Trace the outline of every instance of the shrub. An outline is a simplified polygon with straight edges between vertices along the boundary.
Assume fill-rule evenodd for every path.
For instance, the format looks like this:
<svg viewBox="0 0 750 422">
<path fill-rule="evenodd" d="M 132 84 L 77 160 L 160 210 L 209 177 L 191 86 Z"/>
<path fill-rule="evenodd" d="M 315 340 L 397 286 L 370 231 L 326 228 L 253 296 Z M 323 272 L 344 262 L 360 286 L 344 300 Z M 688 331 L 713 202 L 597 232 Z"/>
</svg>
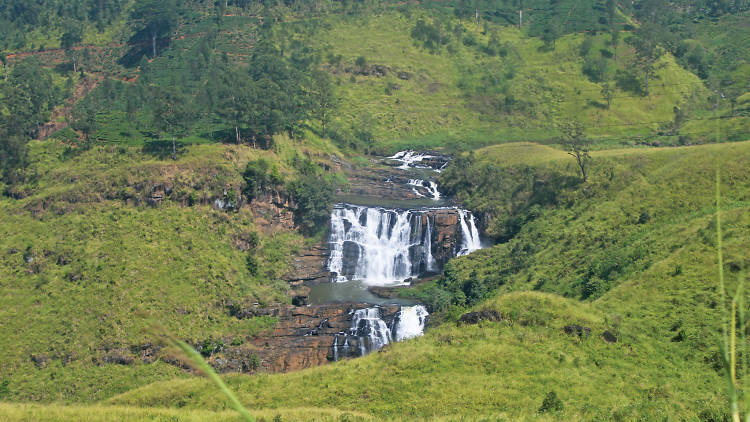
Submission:
<svg viewBox="0 0 750 422">
<path fill-rule="evenodd" d="M 289 190 L 295 203 L 294 217 L 295 223 L 304 234 L 313 235 L 319 233 L 325 228 L 331 212 L 334 198 L 335 188 L 334 182 L 328 178 L 313 174 L 303 174 L 300 178 L 289 185 Z"/>
<path fill-rule="evenodd" d="M 622 90 L 630 92 L 635 94 L 642 95 L 644 94 L 643 88 L 640 80 L 638 77 L 638 75 L 634 69 L 620 69 L 616 71 L 615 76 L 616 86 Z"/>
<path fill-rule="evenodd" d="M 281 184 L 282 180 L 277 167 L 264 159 L 249 161 L 243 173 L 244 184 L 243 193 L 250 201 L 259 194 Z"/>
<path fill-rule="evenodd" d="M 609 72 L 610 67 L 609 60 L 605 57 L 602 56 L 588 55 L 585 59 L 583 66 L 583 74 L 587 76 L 592 82 L 601 82 L 607 79 L 607 75 Z"/>
<path fill-rule="evenodd" d="M 258 260 L 256 256 L 251 254 L 248 254 L 246 258 L 246 266 L 250 275 L 253 276 L 257 276 L 258 274 L 259 264 Z"/>
<path fill-rule="evenodd" d="M 579 53 L 581 57 L 586 57 L 590 51 L 593 45 L 593 39 L 594 38 L 586 36 L 582 42 L 579 47 Z"/>
<path fill-rule="evenodd" d="M 562 402 L 554 391 L 551 391 L 547 393 L 539 410 L 540 413 L 554 412 L 558 412 L 562 410 L 564 406 Z"/>
</svg>

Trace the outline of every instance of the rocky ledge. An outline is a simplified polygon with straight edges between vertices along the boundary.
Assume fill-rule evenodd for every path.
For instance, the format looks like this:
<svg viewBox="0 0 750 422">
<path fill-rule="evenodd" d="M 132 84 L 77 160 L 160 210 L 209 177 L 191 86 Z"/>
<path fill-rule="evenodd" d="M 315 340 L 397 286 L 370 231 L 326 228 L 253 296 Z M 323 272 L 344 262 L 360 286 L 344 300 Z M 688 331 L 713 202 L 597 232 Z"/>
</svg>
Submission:
<svg viewBox="0 0 750 422">
<path fill-rule="evenodd" d="M 210 359 L 210 363 L 221 372 L 249 372 L 260 370 L 271 372 L 287 372 L 325 364 L 334 360 L 334 340 L 336 335 L 350 330 L 354 310 L 372 307 L 367 304 L 337 304 L 299 307 L 291 306 L 281 306 L 265 308 L 255 307 L 237 307 L 230 304 L 231 313 L 239 319 L 266 316 L 277 318 L 278 322 L 273 330 L 259 335 L 240 346 L 228 346 L 220 353 Z M 399 306 L 393 305 L 380 306 L 382 319 L 389 325 L 399 310 Z"/>
</svg>

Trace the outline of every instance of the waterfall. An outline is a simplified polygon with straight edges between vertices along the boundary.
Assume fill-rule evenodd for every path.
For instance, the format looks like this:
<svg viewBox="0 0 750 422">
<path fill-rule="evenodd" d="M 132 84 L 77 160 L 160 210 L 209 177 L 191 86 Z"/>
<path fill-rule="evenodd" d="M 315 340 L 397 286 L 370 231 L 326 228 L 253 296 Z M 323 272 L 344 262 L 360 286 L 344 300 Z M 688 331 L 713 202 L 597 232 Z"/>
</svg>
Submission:
<svg viewBox="0 0 750 422">
<path fill-rule="evenodd" d="M 478 230 L 475 224 L 474 216 L 469 211 L 460 209 L 459 212 L 459 218 L 461 229 L 461 248 L 457 253 L 458 256 L 466 255 L 481 248 L 481 244 Z"/>
<path fill-rule="evenodd" d="M 359 348 L 362 356 L 373 350 L 377 350 L 390 343 L 391 339 L 391 333 L 386 324 L 380 317 L 380 308 L 366 308 L 364 309 L 355 310 L 352 320 L 352 326 L 350 329 L 350 335 L 355 336 L 359 339 Z"/>
<path fill-rule="evenodd" d="M 349 313 L 353 316 L 349 332 L 341 332 L 336 335 L 332 345 L 334 361 L 338 361 L 341 357 L 352 357 L 363 356 L 381 348 L 393 341 L 400 341 L 422 335 L 429 314 L 421 304 L 414 306 L 404 306 L 393 316 L 392 327 L 388 327 L 381 314 L 381 308 L 376 307 L 353 310 Z M 339 337 L 343 337 L 343 343 L 339 342 Z"/>
<path fill-rule="evenodd" d="M 415 164 L 424 160 L 428 158 L 432 158 L 432 156 L 427 154 L 417 152 L 410 150 L 406 151 L 401 151 L 388 158 L 398 161 L 402 163 L 398 168 L 407 170 L 411 167 L 431 168 L 427 166 L 419 166 Z"/>
<path fill-rule="evenodd" d="M 335 207 L 331 216 L 330 251 L 328 270 L 335 274 L 334 281 L 363 280 L 369 284 L 385 284 L 403 281 L 435 266 L 432 250 L 432 220 L 425 210 L 400 210 L 342 204 Z"/>
<path fill-rule="evenodd" d="M 423 334 L 424 329 L 428 315 L 429 315 L 425 307 L 421 305 L 415 305 L 417 306 L 406 307 L 402 307 L 399 313 L 394 319 L 394 326 L 392 332 L 392 336 L 395 341 L 401 341 L 410 338 L 420 336 Z"/>
<path fill-rule="evenodd" d="M 434 200 L 439 200 L 441 196 L 437 188 L 437 184 L 432 181 L 426 181 L 419 179 L 410 179 L 408 183 L 411 186 L 423 188 L 429 193 Z M 420 196 L 426 196 L 421 193 L 415 188 L 411 188 L 415 193 Z"/>
<path fill-rule="evenodd" d="M 426 270 L 431 271 L 435 270 L 435 266 L 436 262 L 432 254 L 432 234 L 431 225 L 428 217 L 428 223 L 426 226 L 424 237 L 422 243 L 423 249 L 423 253 L 426 258 Z"/>
<path fill-rule="evenodd" d="M 458 227 L 450 231 L 455 234 L 457 243 L 453 255 L 465 255 L 481 248 L 481 241 L 474 217 L 469 211 L 455 208 L 426 208 L 410 210 L 392 209 L 345 204 L 336 205 L 331 215 L 330 250 L 328 269 L 332 274 L 332 281 L 339 282 L 361 280 L 370 285 L 384 285 L 402 282 L 407 279 L 420 276 L 423 272 L 440 270 L 434 254 L 440 246 L 436 246 L 434 238 L 446 235 L 443 227 L 436 236 L 435 212 L 446 212 L 438 210 L 454 210 L 458 215 Z M 446 258 L 444 253 L 437 255 L 442 262 Z"/>
</svg>

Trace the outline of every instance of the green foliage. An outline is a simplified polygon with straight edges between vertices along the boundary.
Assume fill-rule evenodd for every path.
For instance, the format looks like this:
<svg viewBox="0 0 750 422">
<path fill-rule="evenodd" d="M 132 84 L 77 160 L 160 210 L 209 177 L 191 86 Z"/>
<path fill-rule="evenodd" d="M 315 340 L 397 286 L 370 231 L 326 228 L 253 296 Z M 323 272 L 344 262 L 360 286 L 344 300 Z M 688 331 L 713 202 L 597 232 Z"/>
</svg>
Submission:
<svg viewBox="0 0 750 422">
<path fill-rule="evenodd" d="M 282 185 L 283 181 L 276 164 L 272 163 L 265 159 L 260 159 L 248 162 L 242 175 L 245 183 L 242 192 L 250 200 L 254 199 L 258 194 L 266 192 Z"/>
<path fill-rule="evenodd" d="M 588 77 L 590 81 L 600 83 L 598 82 L 603 82 L 609 79 L 609 74 L 611 70 L 610 60 L 603 56 L 595 54 L 586 55 L 582 69 L 584 74 Z"/>
<path fill-rule="evenodd" d="M 27 142 L 29 138 L 36 136 L 38 128 L 48 117 L 52 109 L 62 98 L 61 90 L 53 84 L 52 73 L 43 67 L 37 59 L 27 59 L 16 64 L 6 81 L 0 83 L 0 97 L 3 101 L 0 105 L 0 180 L 8 184 L 14 184 L 24 179 L 23 171 L 27 164 Z"/>
<path fill-rule="evenodd" d="M 440 20 L 436 20 L 430 23 L 421 18 L 417 20 L 415 27 L 411 30 L 411 37 L 416 41 L 420 42 L 423 47 L 434 53 L 439 52 L 442 47 L 447 43 L 449 38 L 441 24 Z"/>
<path fill-rule="evenodd" d="M 644 86 L 643 91 L 645 95 L 649 95 L 649 84 L 650 80 L 654 75 L 657 68 L 657 63 L 664 53 L 664 50 L 659 43 L 659 39 L 657 34 L 660 29 L 657 24 L 647 23 L 640 27 L 633 36 L 629 37 L 626 41 L 634 47 L 636 58 L 635 64 L 643 75 L 644 81 Z"/>
<path fill-rule="evenodd" d="M 320 175 L 317 171 L 303 170 L 299 179 L 290 182 L 287 186 L 295 205 L 294 215 L 295 223 L 304 234 L 311 235 L 319 234 L 328 228 L 326 224 L 330 217 L 334 201 L 334 195 L 336 188 L 336 181 L 327 175 Z M 309 168 L 309 164 L 304 167 Z"/>
<path fill-rule="evenodd" d="M 568 122 L 561 127 L 562 135 L 561 144 L 569 155 L 576 159 L 577 164 L 581 173 L 583 183 L 587 182 L 587 172 L 591 158 L 589 151 L 592 141 L 584 133 L 584 126 L 579 122 Z"/>
<path fill-rule="evenodd" d="M 156 57 L 158 52 L 157 47 L 157 40 L 162 37 L 169 36 L 179 20 L 179 15 L 182 11 L 178 6 L 182 6 L 182 2 L 178 2 L 174 0 L 143 0 L 137 2 L 130 15 L 131 22 L 135 30 L 135 34 L 130 38 L 129 42 L 135 44 L 134 49 L 140 49 L 139 44 L 142 45 L 146 41 L 150 47 L 151 57 Z"/>
<path fill-rule="evenodd" d="M 558 397 L 555 391 L 549 391 L 545 397 L 539 410 L 540 413 L 557 412 L 562 411 L 564 407 L 563 403 Z"/>
</svg>

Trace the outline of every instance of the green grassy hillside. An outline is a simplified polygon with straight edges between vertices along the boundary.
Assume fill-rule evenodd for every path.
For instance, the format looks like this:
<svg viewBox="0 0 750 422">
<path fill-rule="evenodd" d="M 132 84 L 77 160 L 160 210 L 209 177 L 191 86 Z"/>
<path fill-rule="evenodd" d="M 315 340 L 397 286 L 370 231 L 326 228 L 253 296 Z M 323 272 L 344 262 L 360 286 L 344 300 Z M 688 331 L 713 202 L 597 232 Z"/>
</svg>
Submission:
<svg viewBox="0 0 750 422">
<path fill-rule="evenodd" d="M 713 188 L 715 167 L 722 169 L 725 264 L 731 292 L 741 269 L 746 267 L 750 181 L 742 170 L 750 157 L 750 142 L 678 149 L 610 151 L 594 155 L 598 175 L 588 186 L 571 189 L 565 202 L 543 208 L 511 241 L 453 261 L 444 280 L 435 283 L 445 289 L 474 280 L 486 289 L 473 309 L 498 311 L 504 318 L 499 322 L 484 322 L 476 326 L 456 326 L 453 319 L 430 330 L 424 337 L 393 345 L 382 352 L 358 359 L 291 374 L 228 378 L 249 408 L 286 407 L 289 403 L 360 411 L 385 419 L 450 418 L 458 409 L 466 418 L 536 419 L 546 395 L 553 390 L 564 406 L 548 415 L 552 419 L 602 420 L 614 417 L 624 420 L 721 420 L 727 412 L 718 349 L 721 306 L 717 289 Z M 189 397 L 190 409 L 224 409 L 225 399 L 202 379 L 162 382 L 115 397 L 107 403 L 117 405 L 171 407 Z M 561 157 L 530 166 L 537 173 L 547 167 L 576 174 Z M 577 323 L 591 329 L 591 336 L 582 340 L 564 333 L 563 326 Z M 610 345 L 600 337 L 607 329 L 619 339 Z M 579 301 L 586 284 L 600 287 Z M 485 153 L 485 160 L 503 167 L 502 160 Z M 466 302 L 455 302 L 452 315 L 465 307 Z M 518 151 L 518 147 L 509 145 L 495 148 Z"/>
<path fill-rule="evenodd" d="M 278 221 L 271 211 L 217 210 L 213 200 L 244 201 L 242 171 L 248 161 L 263 158 L 282 164 L 281 177 L 292 180 L 298 172 L 292 166 L 294 155 L 288 140 L 279 137 L 276 153 L 243 146 L 206 145 L 183 148 L 177 161 L 164 161 L 136 147 L 97 147 L 81 153 L 53 140 L 32 143 L 32 165 L 35 177 L 16 189 L 21 199 L 2 198 L 0 204 L 3 217 L 0 227 L 0 281 L 3 293 L 0 297 L 1 334 L 12 347 L 2 348 L 0 374 L 2 378 L 1 400 L 95 401 L 143 384 L 144 381 L 184 376 L 178 368 L 160 361 L 150 364 L 115 365 L 107 362 L 117 356 L 136 357 L 137 347 L 154 342 L 152 327 L 160 325 L 197 345 L 211 339 L 238 342 L 275 325 L 272 317 L 241 320 L 230 317 L 223 303 L 228 300 L 268 303 L 289 302 L 287 282 L 281 280 L 294 253 L 308 242 L 296 230 Z M 310 158 L 326 154 L 307 149 Z"/>
<path fill-rule="evenodd" d="M 385 143 L 384 151 L 407 145 L 425 147 L 449 145 L 464 149 L 477 145 L 519 140 L 542 140 L 557 137 L 556 124 L 571 119 L 581 120 L 596 136 L 616 138 L 611 142 L 636 143 L 634 136 L 647 137 L 655 133 L 660 123 L 673 120 L 673 108 L 706 96 L 698 78 L 676 65 L 671 57 L 665 57 L 652 96 L 645 97 L 615 88 L 612 106 L 607 110 L 601 92 L 602 84 L 589 81 L 582 71 L 584 61 L 579 50 L 584 38 L 591 38 L 594 52 L 607 48 L 608 35 L 595 36 L 567 35 L 558 40 L 553 51 L 546 50 L 541 40 L 523 35 L 518 29 L 489 25 L 489 31 L 469 21 L 463 21 L 464 32 L 435 53 L 426 49 L 410 36 L 410 30 L 422 16 L 385 15 L 335 24 L 320 37 L 330 48 L 331 54 L 342 56 L 339 68 L 356 68 L 355 60 L 362 55 L 368 63 L 392 68 L 384 77 L 360 76 L 344 73 L 340 78 L 346 122 L 358 123 L 363 113 L 376 121 L 376 137 Z M 611 72 L 629 67 L 632 57 L 628 47 L 621 45 L 617 62 L 611 61 Z M 494 38 L 499 39 L 504 56 L 488 54 L 481 49 Z M 400 80 L 398 72 L 409 72 L 410 80 Z M 472 39 L 475 45 L 464 45 L 465 39 Z"/>
<path fill-rule="evenodd" d="M 366 153 L 389 153 L 406 148 L 443 149 L 458 155 L 440 177 L 441 190 L 474 212 L 493 246 L 449 262 L 442 277 L 409 292 L 431 307 L 434 322 L 425 337 L 394 345 L 367 357 L 285 375 L 257 374 L 227 378 L 245 404 L 265 420 L 473 420 L 477 419 L 604 420 L 725 420 L 727 405 L 718 350 L 721 304 L 717 289 L 714 172 L 720 169 L 725 225 L 726 270 L 730 291 L 748 265 L 750 219 L 750 122 L 746 56 L 747 11 L 678 16 L 651 75 L 648 95 L 634 42 L 646 5 L 626 5 L 607 19 L 602 1 L 584 9 L 571 0 L 527 2 L 526 27 L 515 27 L 515 5 L 484 1 L 409 2 L 290 2 L 262 8 L 257 2 L 189 2 L 160 39 L 158 55 L 130 40 L 138 23 L 128 17 L 137 2 L 121 1 L 104 16 L 92 14 L 100 2 L 86 1 L 77 12 L 54 0 L 35 3 L 36 15 L 16 0 L 0 10 L 2 74 L 0 78 L 0 302 L 0 413 L 12 420 L 233 420 L 225 401 L 211 384 L 180 369 L 167 354 L 147 364 L 137 356 L 154 339 L 153 326 L 160 326 L 195 345 L 245 341 L 276 323 L 273 318 L 236 319 L 227 315 L 226 302 L 285 303 L 290 286 L 282 279 L 294 254 L 320 239 L 333 185 L 341 182 L 338 157 L 366 166 Z M 579 120 L 593 141 L 589 181 L 581 182 L 574 160 L 557 145 L 561 124 Z M 297 215 L 302 206 L 217 209 L 216 200 L 238 204 L 260 193 L 313 199 L 311 215 Z M 497 310 L 502 320 L 458 327 L 457 318 L 466 310 Z M 70 51 L 59 50 L 62 33 L 81 26 L 80 42 Z M 584 340 L 563 332 L 572 323 L 592 329 Z M 601 339 L 606 329 L 619 339 L 615 344 Z M 53 134 L 37 129 L 46 121 Z"/>
</svg>

